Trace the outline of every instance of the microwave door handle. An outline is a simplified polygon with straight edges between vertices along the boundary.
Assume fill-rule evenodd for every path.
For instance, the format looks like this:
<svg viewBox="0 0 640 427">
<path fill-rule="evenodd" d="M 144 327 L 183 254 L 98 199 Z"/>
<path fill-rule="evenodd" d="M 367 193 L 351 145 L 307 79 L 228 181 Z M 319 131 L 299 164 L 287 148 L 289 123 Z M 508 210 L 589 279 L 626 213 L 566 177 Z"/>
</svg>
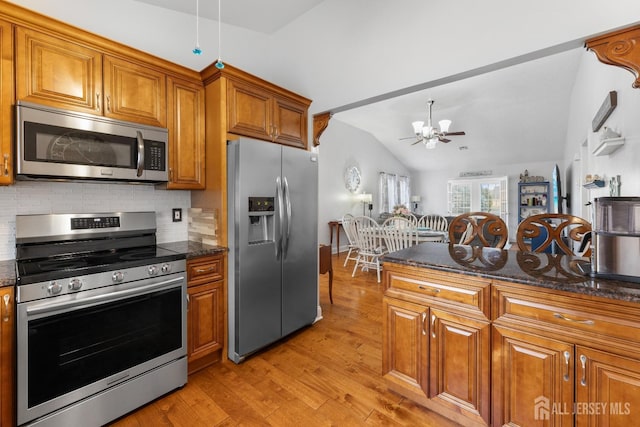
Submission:
<svg viewBox="0 0 640 427">
<path fill-rule="evenodd" d="M 142 176 L 144 168 L 144 140 L 141 131 L 137 131 L 137 137 L 136 135 L 137 143 L 137 176 L 140 177 Z"/>
</svg>

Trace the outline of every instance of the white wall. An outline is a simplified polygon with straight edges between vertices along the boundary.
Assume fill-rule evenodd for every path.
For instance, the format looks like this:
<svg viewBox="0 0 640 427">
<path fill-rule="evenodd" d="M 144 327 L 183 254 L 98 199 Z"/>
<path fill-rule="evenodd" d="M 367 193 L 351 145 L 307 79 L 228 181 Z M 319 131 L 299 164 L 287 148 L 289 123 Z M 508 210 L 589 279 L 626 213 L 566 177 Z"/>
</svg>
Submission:
<svg viewBox="0 0 640 427">
<path fill-rule="evenodd" d="M 595 198 L 609 195 L 608 185 L 601 189 L 585 190 L 582 186 L 586 174 L 597 174 L 604 177 L 606 183 L 612 176 L 621 175 L 621 196 L 640 196 L 640 89 L 633 89 L 631 85 L 635 77 L 629 72 L 620 68 L 600 63 L 594 55 L 586 55 L 583 59 L 576 80 L 572 96 L 570 117 L 565 156 L 566 162 L 571 165 L 572 177 L 572 193 L 576 196 L 572 204 L 572 212 L 591 220 L 592 210 L 584 205 Z M 625 145 L 610 155 L 597 157 L 591 153 L 599 144 L 600 131 L 594 134 L 591 129 L 591 121 L 607 95 L 612 90 L 617 91 L 618 105 L 604 124 L 622 135 L 625 139 Z"/>
<path fill-rule="evenodd" d="M 190 191 L 171 191 L 156 189 L 151 185 L 138 185 L 95 183 L 20 181 L 14 185 L 0 188 L 0 260 L 7 260 L 15 258 L 15 215 L 62 213 L 92 213 L 126 211 L 156 211 L 156 216 L 158 242 L 187 240 L 187 210 L 190 205 Z M 174 223 L 172 219 L 172 208 L 183 208 L 183 221 Z"/>
<path fill-rule="evenodd" d="M 499 177 L 508 176 L 508 183 L 509 213 L 507 223 L 510 233 L 510 240 L 515 242 L 515 232 L 518 222 L 518 185 L 520 174 L 527 170 L 530 176 L 543 176 L 547 182 L 551 180 L 552 172 L 556 164 L 563 170 L 563 160 L 544 162 L 527 162 L 522 158 L 522 162 L 506 165 L 485 165 L 473 171 L 488 170 L 492 171 L 491 175 L 481 178 Z M 447 196 L 447 183 L 449 179 L 461 179 L 459 173 L 471 171 L 456 169 L 449 170 L 438 170 L 424 171 L 416 173 L 416 192 L 421 195 L 422 199 L 423 212 L 444 215 L 449 215 Z M 461 178 L 465 180 L 474 178 Z"/>
<path fill-rule="evenodd" d="M 369 134 L 333 118 L 323 134 L 321 143 L 318 148 L 319 156 L 319 191 L 320 197 L 318 223 L 318 239 L 319 243 L 329 244 L 329 232 L 328 221 L 339 219 L 346 213 L 357 215 L 363 215 L 363 203 L 358 200 L 357 195 L 350 192 L 345 188 L 344 179 L 344 172 L 347 167 L 353 165 L 358 166 L 361 172 L 362 181 L 357 193 L 367 192 L 373 195 L 373 209 L 372 214 L 375 218 L 378 214 L 378 176 L 381 171 L 403 175 L 411 176 L 410 171 L 404 166 L 381 144 Z M 346 236 L 342 233 L 340 239 L 341 246 L 345 247 L 347 243 Z M 368 207 L 364 214 L 369 215 Z"/>
</svg>

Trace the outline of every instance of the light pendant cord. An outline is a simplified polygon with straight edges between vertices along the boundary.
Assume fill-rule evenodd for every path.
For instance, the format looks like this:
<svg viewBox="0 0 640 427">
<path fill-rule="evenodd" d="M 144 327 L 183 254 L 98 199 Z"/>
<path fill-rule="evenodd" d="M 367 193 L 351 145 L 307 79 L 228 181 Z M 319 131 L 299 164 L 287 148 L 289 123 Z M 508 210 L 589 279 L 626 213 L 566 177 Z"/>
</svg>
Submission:
<svg viewBox="0 0 640 427">
<path fill-rule="evenodd" d="M 201 55 L 202 51 L 199 45 L 199 0 L 196 0 L 196 44 L 193 50 L 192 49 L 193 54 L 197 55 Z"/>
<path fill-rule="evenodd" d="M 221 0 L 218 0 L 218 58 L 216 62 L 216 68 L 221 69 L 225 68 L 224 67 L 224 63 L 222 62 L 221 55 Z"/>
</svg>

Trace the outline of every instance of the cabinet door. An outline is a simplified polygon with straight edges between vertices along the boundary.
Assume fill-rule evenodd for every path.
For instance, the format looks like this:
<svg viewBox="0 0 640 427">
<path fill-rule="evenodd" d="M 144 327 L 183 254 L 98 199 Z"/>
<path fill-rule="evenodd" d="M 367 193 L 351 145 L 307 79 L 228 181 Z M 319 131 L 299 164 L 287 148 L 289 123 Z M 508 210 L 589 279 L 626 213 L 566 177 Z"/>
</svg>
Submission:
<svg viewBox="0 0 640 427">
<path fill-rule="evenodd" d="M 12 25 L 6 22 L 0 20 L 0 169 L 0 185 L 7 185 L 13 183 L 13 142 L 12 131 L 13 127 L 12 118 L 14 117 L 13 110 L 13 88 L 14 84 L 13 75 L 13 46 Z"/>
<path fill-rule="evenodd" d="M 169 149 L 170 181 L 166 187 L 170 189 L 182 189 L 193 190 L 205 188 L 205 112 L 204 87 L 200 84 L 184 81 L 168 77 L 167 107 L 168 111 Z"/>
<path fill-rule="evenodd" d="M 282 97 L 275 96 L 273 100 L 273 123 L 275 135 L 274 141 L 280 143 L 306 149 L 307 133 L 307 106 Z"/>
<path fill-rule="evenodd" d="M 104 114 L 112 118 L 163 127 L 166 127 L 166 77 L 164 73 L 138 64 L 105 55 L 104 60 L 104 85 L 105 101 Z"/>
<path fill-rule="evenodd" d="M 15 374 L 14 369 L 14 332 L 15 324 L 14 309 L 15 305 L 14 294 L 14 288 L 11 286 L 0 288 L 0 377 L 2 380 L 0 383 L 0 426 L 10 426 L 14 425 L 13 419 L 14 419 L 13 411 L 14 403 L 13 399 L 14 391 L 14 383 L 13 379 Z"/>
<path fill-rule="evenodd" d="M 577 391 L 576 416 L 576 426 L 594 426 L 625 427 L 633 425 L 637 425 L 640 406 L 640 360 L 622 357 L 610 353 L 582 347 L 577 347 L 576 352 L 576 387 Z"/>
<path fill-rule="evenodd" d="M 418 399 L 427 397 L 428 393 L 428 308 L 423 306 L 385 297 L 383 301 L 383 353 L 382 358 L 383 376 L 392 389 L 401 389 L 413 397 Z"/>
<path fill-rule="evenodd" d="M 432 307 L 429 314 L 430 330 L 430 377 L 429 397 L 441 404 L 459 412 L 461 409 L 465 415 L 479 423 L 488 425 L 490 421 L 490 358 L 491 352 L 490 323 L 452 314 Z"/>
<path fill-rule="evenodd" d="M 223 309 L 222 282 L 218 281 L 188 288 L 189 301 L 188 318 L 188 369 L 190 373 L 212 362 L 220 359 L 223 339 Z M 213 355 L 214 359 L 210 360 Z"/>
<path fill-rule="evenodd" d="M 526 427 L 545 426 L 573 426 L 573 420 L 574 350 L 571 344 L 497 326 L 493 327 L 493 358 L 492 362 L 493 374 L 492 394 L 493 410 L 493 426 L 505 425 Z"/>
<path fill-rule="evenodd" d="M 17 27 L 16 32 L 16 96 L 18 100 L 30 101 L 51 106 L 94 114 L 101 114 L 102 62 L 102 53 L 81 45 L 28 29 Z"/>
<path fill-rule="evenodd" d="M 227 115 L 228 117 L 227 130 L 232 133 L 256 138 L 264 140 L 273 140 L 274 131 L 272 121 L 272 96 L 270 92 L 261 89 L 256 86 L 229 79 L 227 85 Z"/>
</svg>

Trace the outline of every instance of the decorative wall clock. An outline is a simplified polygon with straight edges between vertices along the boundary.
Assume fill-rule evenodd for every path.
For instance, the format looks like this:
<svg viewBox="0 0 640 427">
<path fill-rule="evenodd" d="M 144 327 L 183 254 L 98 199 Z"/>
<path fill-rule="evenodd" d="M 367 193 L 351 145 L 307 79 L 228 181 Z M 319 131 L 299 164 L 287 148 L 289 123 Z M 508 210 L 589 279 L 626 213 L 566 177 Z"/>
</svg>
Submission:
<svg viewBox="0 0 640 427">
<path fill-rule="evenodd" d="M 349 166 L 345 171 L 345 177 L 344 175 L 346 189 L 353 193 L 357 191 L 360 185 L 361 181 L 361 174 L 357 166 Z"/>
</svg>

